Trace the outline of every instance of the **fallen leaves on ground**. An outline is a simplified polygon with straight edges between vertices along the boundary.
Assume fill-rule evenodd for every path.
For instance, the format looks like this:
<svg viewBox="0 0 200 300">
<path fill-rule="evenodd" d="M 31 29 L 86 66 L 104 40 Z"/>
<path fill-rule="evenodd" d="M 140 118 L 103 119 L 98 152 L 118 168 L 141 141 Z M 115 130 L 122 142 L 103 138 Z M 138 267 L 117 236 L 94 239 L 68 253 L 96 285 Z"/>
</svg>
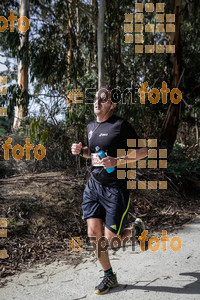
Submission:
<svg viewBox="0 0 200 300">
<path fill-rule="evenodd" d="M 82 211 L 81 207 L 83 190 L 87 181 L 82 176 L 72 177 L 63 172 L 47 172 L 49 173 L 32 174 L 28 174 L 20 176 L 14 176 L 5 180 L 0 180 L 0 194 L 1 218 L 7 218 L 8 222 L 8 238 L 0 238 L 0 249 L 7 249 L 9 257 L 1 260 L 0 269 L 0 278 L 4 278 L 32 265 L 43 262 L 47 264 L 57 260 L 62 260 L 75 265 L 81 262 L 84 256 L 84 252 L 75 252 L 70 249 L 68 243 L 72 237 L 79 237 L 86 238 L 86 222 L 82 220 Z M 128 221 L 131 222 L 137 217 L 141 217 L 144 221 L 150 233 L 166 230 L 170 232 L 181 227 L 182 225 L 191 220 L 199 213 L 199 199 L 191 198 L 184 196 L 169 185 L 168 190 L 137 190 L 131 192 L 131 201 Z M 0 286 L 6 282 L 3 281 Z"/>
</svg>

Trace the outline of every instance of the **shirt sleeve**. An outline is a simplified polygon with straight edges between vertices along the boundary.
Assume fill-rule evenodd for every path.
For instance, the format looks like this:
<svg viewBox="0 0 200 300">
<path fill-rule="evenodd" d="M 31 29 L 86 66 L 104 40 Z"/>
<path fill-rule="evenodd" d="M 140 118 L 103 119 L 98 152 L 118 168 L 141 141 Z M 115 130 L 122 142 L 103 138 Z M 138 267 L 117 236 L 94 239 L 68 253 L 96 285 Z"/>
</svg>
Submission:
<svg viewBox="0 0 200 300">
<path fill-rule="evenodd" d="M 142 147 L 138 147 L 138 139 L 140 139 L 140 138 L 135 131 L 131 124 L 126 121 L 124 121 L 121 126 L 120 134 L 121 138 L 123 141 L 123 143 L 126 149 L 128 150 L 128 143 L 127 145 L 128 141 L 126 140 L 130 139 L 134 139 L 136 140 L 135 143 L 136 141 L 135 147 L 131 147 L 137 149 L 141 148 Z"/>
</svg>

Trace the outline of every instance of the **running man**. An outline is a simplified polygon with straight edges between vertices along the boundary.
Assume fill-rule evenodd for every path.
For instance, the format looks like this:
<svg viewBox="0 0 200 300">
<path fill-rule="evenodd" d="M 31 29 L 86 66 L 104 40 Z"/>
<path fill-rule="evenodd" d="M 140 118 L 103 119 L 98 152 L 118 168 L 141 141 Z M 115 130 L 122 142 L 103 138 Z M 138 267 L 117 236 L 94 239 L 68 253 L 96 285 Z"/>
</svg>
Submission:
<svg viewBox="0 0 200 300">
<path fill-rule="evenodd" d="M 117 104 L 112 93 L 110 88 L 106 87 L 100 89 L 96 94 L 94 101 L 94 112 L 97 118 L 88 124 L 87 129 L 87 146 L 83 147 L 81 142 L 72 145 L 71 150 L 73 155 L 80 155 L 86 158 L 91 158 L 92 165 L 91 172 L 91 176 L 84 191 L 82 207 L 83 211 L 83 217 L 87 222 L 87 232 L 89 237 L 95 237 L 96 243 L 103 235 L 108 241 L 110 246 L 112 238 L 118 236 L 122 243 L 125 238 L 130 237 L 134 234 L 139 237 L 144 229 L 144 225 L 141 219 L 136 219 L 131 228 L 124 228 L 127 218 L 130 200 L 129 193 L 126 180 L 118 179 L 116 166 L 120 164 L 120 159 L 125 159 L 127 163 L 134 160 L 131 154 L 121 157 L 117 157 L 117 149 L 127 149 L 127 139 L 137 139 L 139 138 L 132 126 L 125 120 L 115 115 L 115 111 Z M 109 259 L 108 250 L 104 251 L 98 257 L 96 249 L 95 254 L 101 265 L 104 272 L 104 277 L 101 283 L 95 289 L 95 294 L 105 294 L 112 288 L 118 285 L 116 274 L 113 271 Z M 135 161 L 146 157 L 148 153 L 146 148 L 141 148 L 133 150 L 136 154 Z M 107 153 L 107 157 L 99 160 L 95 150 L 96 146 Z M 113 172 L 109 173 L 105 170 L 111 168 L 116 168 Z"/>
</svg>

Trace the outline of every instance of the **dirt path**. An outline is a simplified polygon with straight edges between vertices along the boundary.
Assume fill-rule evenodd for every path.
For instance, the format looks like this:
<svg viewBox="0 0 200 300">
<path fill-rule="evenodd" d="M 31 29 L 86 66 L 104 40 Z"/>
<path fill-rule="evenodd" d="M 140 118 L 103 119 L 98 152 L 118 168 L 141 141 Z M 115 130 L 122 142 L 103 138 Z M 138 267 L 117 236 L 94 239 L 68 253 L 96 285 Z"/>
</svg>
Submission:
<svg viewBox="0 0 200 300">
<path fill-rule="evenodd" d="M 94 295 L 94 286 L 100 282 L 100 278 L 103 274 L 98 263 L 92 255 L 88 258 L 88 252 L 82 252 L 82 256 L 86 255 L 84 261 L 76 267 L 69 265 L 65 262 L 55 262 L 47 266 L 43 265 L 33 268 L 26 272 L 10 277 L 8 284 L 0 289 L 1 300 L 9 300 L 13 299 L 28 300 L 49 300 L 56 299 L 60 300 L 99 299 L 98 297 L 102 297 L 109 300 L 116 299 L 177 299 L 200 299 L 200 268 L 199 245 L 200 216 L 191 223 L 186 225 L 180 230 L 169 235 L 170 241 L 174 236 L 178 236 L 182 242 L 182 248 L 177 252 L 173 252 L 170 247 L 170 242 L 167 242 L 167 249 L 165 253 L 162 250 L 161 243 L 158 252 L 153 252 L 149 250 L 141 253 L 139 245 L 133 252 L 131 245 L 125 251 L 121 250 L 112 253 L 111 258 L 112 265 L 114 270 L 117 274 L 120 285 L 104 296 Z M 75 254 L 79 256 L 80 251 Z M 161 236 L 154 234 L 159 238 Z"/>
<path fill-rule="evenodd" d="M 33 173 L 13 176 L 5 179 L 0 179 L 0 205 L 1 209 L 0 218 L 7 218 L 8 224 L 8 237 L 0 239 L 0 249 L 6 249 L 9 256 L 8 258 L 0 261 L 0 288 L 3 284 L 1 279 L 14 274 L 27 268 L 33 267 L 35 263 L 52 263 L 56 260 L 60 260 L 71 265 L 76 265 L 81 261 L 80 257 L 72 255 L 71 251 L 67 246 L 67 241 L 75 236 L 86 237 L 87 232 L 86 223 L 82 219 L 82 211 L 81 207 L 83 190 L 87 181 L 82 175 L 74 177 L 67 173 L 59 171 L 60 172 L 49 172 L 34 174 Z M 131 200 L 128 218 L 130 223 L 134 221 L 136 217 L 141 217 L 147 226 L 150 235 L 154 234 L 155 230 L 159 231 L 160 235 L 163 228 L 169 232 L 180 229 L 184 224 L 193 219 L 200 214 L 200 209 L 198 195 L 193 199 L 190 194 L 187 198 L 170 185 L 167 190 L 160 191 L 138 190 L 131 193 Z"/>
</svg>

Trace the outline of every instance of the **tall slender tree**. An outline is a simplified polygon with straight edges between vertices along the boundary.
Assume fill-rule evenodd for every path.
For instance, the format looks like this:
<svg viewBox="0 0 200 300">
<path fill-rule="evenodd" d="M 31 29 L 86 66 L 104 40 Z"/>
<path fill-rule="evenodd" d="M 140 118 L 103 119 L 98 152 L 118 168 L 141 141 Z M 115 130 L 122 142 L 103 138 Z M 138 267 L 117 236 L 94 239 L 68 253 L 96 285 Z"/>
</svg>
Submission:
<svg viewBox="0 0 200 300">
<path fill-rule="evenodd" d="M 105 11 L 105 7 L 106 3 L 105 0 L 101 0 L 100 3 L 99 11 L 98 16 L 98 27 L 97 31 L 98 43 L 98 87 L 99 89 L 102 85 L 103 87 L 105 82 L 104 75 L 105 66 L 104 57 L 104 23 Z"/>
<path fill-rule="evenodd" d="M 176 52 L 172 54 L 169 57 L 171 63 L 172 61 L 172 72 L 171 89 L 178 87 L 179 87 L 180 83 L 180 73 L 181 75 L 180 67 L 181 69 L 180 62 L 180 34 L 181 18 L 181 14 L 182 0 L 175 0 L 173 4 L 173 12 L 175 15 L 175 26 L 176 30 L 175 33 L 171 33 L 170 36 L 170 40 L 169 38 L 170 43 L 175 45 Z M 173 149 L 173 146 L 176 139 L 178 127 L 180 121 L 181 107 L 181 102 L 177 104 L 173 104 L 171 101 L 163 124 L 163 125 L 161 129 L 160 139 L 161 141 L 165 141 L 169 152 Z"/>
<path fill-rule="evenodd" d="M 20 35 L 20 50 L 24 48 L 25 50 L 22 58 L 18 58 L 18 85 L 20 86 L 23 96 L 18 100 L 18 104 L 20 104 L 15 107 L 15 113 L 13 125 L 13 128 L 17 128 L 20 126 L 22 118 L 26 116 L 27 114 L 28 101 L 27 97 L 28 93 L 28 57 L 29 35 L 29 30 L 25 31 L 27 32 L 21 32 Z M 29 0 L 20 0 L 20 4 L 19 15 L 20 17 L 24 16 L 28 18 L 29 18 Z M 22 101 L 24 101 L 23 105 L 22 106 Z"/>
</svg>

